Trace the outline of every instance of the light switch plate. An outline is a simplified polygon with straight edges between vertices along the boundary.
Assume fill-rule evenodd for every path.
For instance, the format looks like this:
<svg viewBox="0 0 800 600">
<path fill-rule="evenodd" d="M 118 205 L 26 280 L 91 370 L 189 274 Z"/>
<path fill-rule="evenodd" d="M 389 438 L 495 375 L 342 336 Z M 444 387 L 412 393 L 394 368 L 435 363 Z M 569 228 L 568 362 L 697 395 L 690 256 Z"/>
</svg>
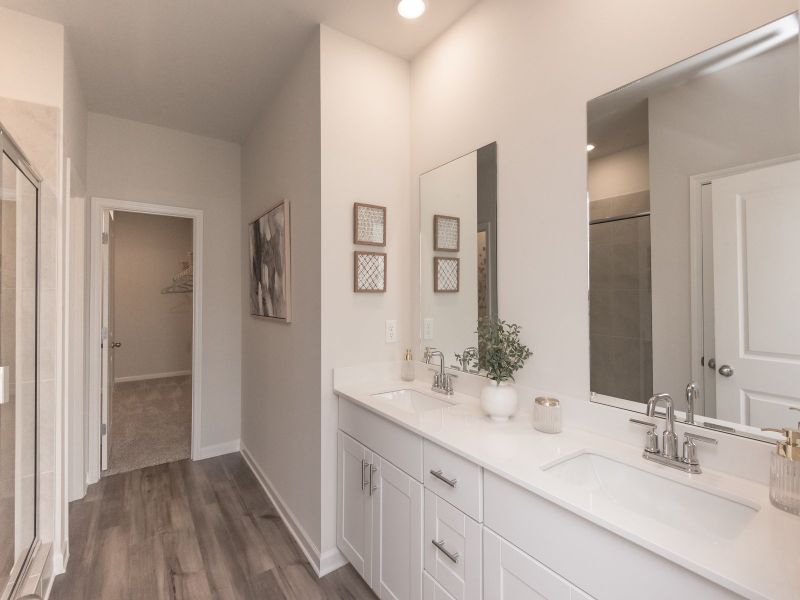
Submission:
<svg viewBox="0 0 800 600">
<path fill-rule="evenodd" d="M 425 318 L 423 322 L 423 339 L 428 340 L 433 339 L 434 335 L 434 323 L 432 318 Z"/>
<path fill-rule="evenodd" d="M 386 343 L 393 343 L 397 342 L 397 320 L 386 320 L 385 327 L 385 335 Z"/>
</svg>

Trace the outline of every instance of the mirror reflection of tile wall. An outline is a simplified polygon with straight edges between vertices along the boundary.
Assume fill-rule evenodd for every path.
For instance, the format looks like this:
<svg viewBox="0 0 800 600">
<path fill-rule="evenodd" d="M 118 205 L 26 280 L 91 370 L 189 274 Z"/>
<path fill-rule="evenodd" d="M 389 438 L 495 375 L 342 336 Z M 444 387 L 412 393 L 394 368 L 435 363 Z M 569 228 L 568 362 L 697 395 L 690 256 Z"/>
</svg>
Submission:
<svg viewBox="0 0 800 600">
<path fill-rule="evenodd" d="M 653 383 L 652 352 L 652 304 L 651 297 L 649 193 L 639 192 L 590 202 L 590 308 L 591 388 L 595 393 L 644 403 L 652 395 Z"/>
</svg>

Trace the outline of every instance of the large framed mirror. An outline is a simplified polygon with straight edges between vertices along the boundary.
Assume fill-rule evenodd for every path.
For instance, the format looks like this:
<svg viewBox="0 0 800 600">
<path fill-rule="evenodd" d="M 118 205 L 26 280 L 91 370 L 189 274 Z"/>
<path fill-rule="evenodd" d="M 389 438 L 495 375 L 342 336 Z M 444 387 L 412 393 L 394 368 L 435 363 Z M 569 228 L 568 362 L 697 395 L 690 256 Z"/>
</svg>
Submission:
<svg viewBox="0 0 800 600">
<path fill-rule="evenodd" d="M 37 420 L 38 377 L 37 360 L 38 286 L 38 236 L 40 179 L 0 124 L 0 600 L 14 597 L 33 557 L 38 543 L 38 483 Z"/>
<path fill-rule="evenodd" d="M 591 101 L 587 105 L 591 400 L 640 412 L 653 393 L 670 393 L 682 419 L 719 430 L 766 439 L 761 427 L 795 427 L 800 419 L 800 214 L 800 49 L 798 45 L 798 13 L 794 13 Z"/>
<path fill-rule="evenodd" d="M 476 329 L 479 318 L 497 317 L 497 144 L 492 143 L 420 175 L 420 318 L 421 356 L 426 348 L 434 348 L 442 352 L 446 366 L 469 371 L 470 357 L 475 358 L 479 353 Z"/>
</svg>

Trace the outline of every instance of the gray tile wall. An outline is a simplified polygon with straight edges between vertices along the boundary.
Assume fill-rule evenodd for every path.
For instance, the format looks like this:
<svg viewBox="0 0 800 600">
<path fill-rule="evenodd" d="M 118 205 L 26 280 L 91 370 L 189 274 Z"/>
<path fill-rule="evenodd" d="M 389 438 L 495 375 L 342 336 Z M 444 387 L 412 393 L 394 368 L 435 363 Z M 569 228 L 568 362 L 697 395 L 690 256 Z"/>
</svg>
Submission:
<svg viewBox="0 0 800 600">
<path fill-rule="evenodd" d="M 650 258 L 650 216 L 644 216 L 623 220 L 590 225 L 590 334 L 591 356 L 591 390 L 597 393 L 644 403 L 652 394 L 652 316 Z M 624 214 L 640 210 L 625 210 Z"/>
</svg>

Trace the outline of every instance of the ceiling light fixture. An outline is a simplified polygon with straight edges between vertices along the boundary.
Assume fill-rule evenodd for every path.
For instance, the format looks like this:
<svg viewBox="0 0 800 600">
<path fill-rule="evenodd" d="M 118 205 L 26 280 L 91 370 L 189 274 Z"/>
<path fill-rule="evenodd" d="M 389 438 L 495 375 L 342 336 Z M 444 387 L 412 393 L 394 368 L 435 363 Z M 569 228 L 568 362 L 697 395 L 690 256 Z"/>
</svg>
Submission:
<svg viewBox="0 0 800 600">
<path fill-rule="evenodd" d="M 590 152 L 594 150 L 595 149 L 595 145 L 590 143 L 591 144 L 587 144 L 586 148 L 587 152 Z"/>
<path fill-rule="evenodd" d="M 425 0 L 400 0 L 397 5 L 397 11 L 403 18 L 410 19 L 415 19 L 421 16 L 425 12 L 426 8 Z"/>
</svg>

